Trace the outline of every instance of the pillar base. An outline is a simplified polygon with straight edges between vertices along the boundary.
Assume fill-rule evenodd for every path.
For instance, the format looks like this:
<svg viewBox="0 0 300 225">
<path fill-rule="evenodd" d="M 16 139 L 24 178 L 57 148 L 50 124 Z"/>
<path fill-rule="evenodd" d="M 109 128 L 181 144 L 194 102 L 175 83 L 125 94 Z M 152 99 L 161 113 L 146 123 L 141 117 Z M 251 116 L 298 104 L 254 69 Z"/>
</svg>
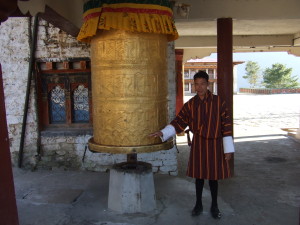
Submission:
<svg viewBox="0 0 300 225">
<path fill-rule="evenodd" d="M 115 164 L 110 171 L 109 191 L 108 202 L 108 208 L 115 211 L 122 213 L 135 213 L 139 212 L 143 213 L 151 211 L 156 208 L 156 200 L 154 184 L 152 168 L 151 164 L 143 162 L 139 162 L 133 163 L 124 162 L 124 163 Z"/>
</svg>

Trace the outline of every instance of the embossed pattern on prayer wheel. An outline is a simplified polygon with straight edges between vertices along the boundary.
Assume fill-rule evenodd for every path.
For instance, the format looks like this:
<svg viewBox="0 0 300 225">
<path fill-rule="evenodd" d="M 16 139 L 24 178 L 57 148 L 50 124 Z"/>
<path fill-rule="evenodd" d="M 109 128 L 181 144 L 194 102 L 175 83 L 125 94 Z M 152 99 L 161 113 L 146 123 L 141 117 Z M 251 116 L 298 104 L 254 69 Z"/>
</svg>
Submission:
<svg viewBox="0 0 300 225">
<path fill-rule="evenodd" d="M 163 128 L 168 122 L 167 95 L 168 89 L 166 53 L 167 47 L 167 40 L 166 35 L 149 33 L 133 33 L 121 30 L 99 30 L 96 36 L 92 37 L 91 46 L 92 78 L 93 122 L 94 137 L 89 142 L 89 148 L 93 151 L 115 153 L 130 153 L 149 152 L 172 148 L 173 141 L 161 143 L 160 138 L 149 137 L 149 134 Z"/>
</svg>

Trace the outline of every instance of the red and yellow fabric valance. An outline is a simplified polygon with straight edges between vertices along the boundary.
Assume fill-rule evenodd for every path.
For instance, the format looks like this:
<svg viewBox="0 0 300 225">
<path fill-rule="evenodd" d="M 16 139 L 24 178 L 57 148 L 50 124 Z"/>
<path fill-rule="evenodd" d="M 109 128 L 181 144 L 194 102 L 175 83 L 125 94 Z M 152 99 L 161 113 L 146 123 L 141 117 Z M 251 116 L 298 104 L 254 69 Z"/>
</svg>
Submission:
<svg viewBox="0 0 300 225">
<path fill-rule="evenodd" d="M 178 34 L 174 23 L 172 10 L 168 7 L 159 5 L 147 4 L 125 3 L 117 3 L 115 4 L 104 4 L 97 8 L 93 8 L 86 11 L 83 15 L 84 22 L 78 35 L 77 40 L 85 42 L 90 42 L 91 38 L 96 34 L 98 29 L 107 30 L 113 29 L 117 29 L 129 31 L 134 32 L 142 32 L 151 33 L 166 34 L 169 42 L 178 39 Z"/>
</svg>

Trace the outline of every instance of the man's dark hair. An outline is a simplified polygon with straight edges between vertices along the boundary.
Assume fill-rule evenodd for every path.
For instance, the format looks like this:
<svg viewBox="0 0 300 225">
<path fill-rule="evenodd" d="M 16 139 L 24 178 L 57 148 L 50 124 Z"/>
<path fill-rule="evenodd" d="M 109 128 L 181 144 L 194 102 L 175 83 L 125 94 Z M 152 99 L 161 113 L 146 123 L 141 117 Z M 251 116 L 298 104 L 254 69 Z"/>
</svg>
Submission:
<svg viewBox="0 0 300 225">
<path fill-rule="evenodd" d="M 209 75 L 204 71 L 198 71 L 194 76 L 194 80 L 196 80 L 198 78 L 202 78 L 206 79 L 207 83 L 209 79 Z"/>
</svg>

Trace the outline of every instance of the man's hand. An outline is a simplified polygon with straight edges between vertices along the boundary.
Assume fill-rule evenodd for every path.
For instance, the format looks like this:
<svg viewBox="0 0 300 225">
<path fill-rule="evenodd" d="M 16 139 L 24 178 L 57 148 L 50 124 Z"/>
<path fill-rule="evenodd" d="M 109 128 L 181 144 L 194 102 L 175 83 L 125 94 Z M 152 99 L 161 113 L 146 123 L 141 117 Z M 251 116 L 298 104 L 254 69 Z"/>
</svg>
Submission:
<svg viewBox="0 0 300 225">
<path fill-rule="evenodd" d="M 155 137 L 159 137 L 163 136 L 163 133 L 161 131 L 157 131 L 157 132 L 152 133 L 148 136 Z"/>
<path fill-rule="evenodd" d="M 227 153 L 223 154 L 225 155 L 225 160 L 228 161 L 232 158 L 232 153 Z"/>
</svg>

